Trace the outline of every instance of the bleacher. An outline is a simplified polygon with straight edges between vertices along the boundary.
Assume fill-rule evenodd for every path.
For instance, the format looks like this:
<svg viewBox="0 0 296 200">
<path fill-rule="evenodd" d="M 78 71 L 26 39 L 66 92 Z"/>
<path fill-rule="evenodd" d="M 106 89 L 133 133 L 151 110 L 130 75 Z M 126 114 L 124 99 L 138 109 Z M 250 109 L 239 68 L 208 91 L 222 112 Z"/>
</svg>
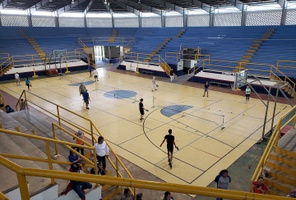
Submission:
<svg viewBox="0 0 296 200">
<path fill-rule="evenodd" d="M 61 28 L 39 27 L 0 27 L 0 53 L 9 53 L 11 56 L 37 54 L 27 40 L 21 37 L 21 33 L 25 33 L 29 37 L 34 38 L 40 46 L 44 52 L 49 53 L 53 50 L 60 49 L 71 51 L 81 47 L 78 43 L 78 38 L 89 38 L 89 42 L 84 43 L 88 46 L 93 46 L 96 44 L 112 46 L 123 45 L 122 38 L 136 38 L 136 42 L 132 47 L 132 51 L 148 55 L 152 53 L 167 37 L 172 39 L 157 53 L 164 59 L 167 52 L 179 53 L 180 47 L 185 48 L 201 48 L 204 55 L 210 55 L 211 60 L 230 60 L 239 62 L 254 41 L 262 39 L 262 35 L 269 29 L 276 29 L 270 39 L 265 39 L 250 60 L 251 63 L 267 63 L 275 65 L 278 60 L 296 60 L 295 48 L 296 44 L 296 26 L 256 26 L 252 27 L 244 26 L 241 27 L 186 27 L 184 33 L 178 38 L 173 37 L 183 28 L 178 27 L 172 28 L 77 28 Z M 165 61 L 171 65 L 176 65 L 176 58 L 170 57 Z M 115 29 L 117 34 L 114 42 L 107 41 Z M 294 76 L 294 69 L 285 69 L 282 73 L 287 73 L 288 76 Z M 100 38 L 104 38 L 98 43 L 93 43 L 91 38 Z M 250 64 L 245 66 L 251 70 L 259 67 L 255 65 Z M 262 74 L 269 68 L 262 68 Z M 38 60 L 37 56 L 34 60 Z"/>
</svg>

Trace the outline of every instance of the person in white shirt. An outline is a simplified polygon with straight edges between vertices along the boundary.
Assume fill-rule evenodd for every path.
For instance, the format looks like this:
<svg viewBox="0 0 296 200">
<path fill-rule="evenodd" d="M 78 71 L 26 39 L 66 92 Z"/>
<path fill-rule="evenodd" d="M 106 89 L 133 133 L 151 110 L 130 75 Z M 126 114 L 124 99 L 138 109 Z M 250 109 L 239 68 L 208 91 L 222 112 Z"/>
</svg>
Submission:
<svg viewBox="0 0 296 200">
<path fill-rule="evenodd" d="M 104 175 L 106 170 L 106 156 L 108 159 L 109 153 L 109 149 L 107 145 L 102 136 L 99 136 L 98 141 L 94 146 L 96 150 L 98 166 L 99 166 L 99 171 L 101 175 Z"/>
<path fill-rule="evenodd" d="M 251 90 L 249 86 L 247 86 L 245 90 L 246 96 L 246 102 L 248 102 L 250 98 Z"/>
<path fill-rule="evenodd" d="M 96 70 L 94 70 L 93 73 L 95 81 L 96 83 L 98 80 L 98 71 Z"/>
<path fill-rule="evenodd" d="M 153 76 L 152 83 L 152 92 L 157 91 L 157 89 L 158 85 L 156 83 L 155 76 Z"/>
<path fill-rule="evenodd" d="M 15 74 L 15 79 L 17 87 L 18 86 L 20 85 L 20 77 L 17 71 Z"/>
</svg>

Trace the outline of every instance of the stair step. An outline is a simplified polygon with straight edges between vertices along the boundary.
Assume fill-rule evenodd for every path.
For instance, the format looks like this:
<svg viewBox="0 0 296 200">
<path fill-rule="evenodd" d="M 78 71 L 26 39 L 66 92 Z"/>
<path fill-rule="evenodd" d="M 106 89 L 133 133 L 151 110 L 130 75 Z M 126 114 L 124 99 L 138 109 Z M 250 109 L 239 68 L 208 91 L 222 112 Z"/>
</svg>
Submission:
<svg viewBox="0 0 296 200">
<path fill-rule="evenodd" d="M 271 186 L 268 186 L 268 190 L 267 194 L 275 195 L 280 196 L 287 196 L 287 194 Z"/>
<path fill-rule="evenodd" d="M 296 152 L 291 151 L 283 149 L 284 148 L 276 147 L 276 152 L 279 154 L 291 157 L 295 159 L 296 159 Z M 288 139 L 288 135 L 287 134 L 284 136 Z M 281 137 L 280 143 L 284 138 L 284 137 L 282 139 Z M 292 140 L 288 140 L 288 143 L 290 141 Z M 294 142 L 292 145 L 295 144 Z"/>
<path fill-rule="evenodd" d="M 283 172 L 279 170 L 277 170 L 269 169 L 268 172 L 268 176 L 272 178 L 276 179 L 282 182 L 292 185 L 296 185 L 296 177 L 294 176 L 292 176 Z"/>
<path fill-rule="evenodd" d="M 288 165 L 282 163 L 278 163 L 275 161 L 271 160 L 267 160 L 266 165 L 266 167 L 271 168 L 275 170 L 280 170 L 286 173 L 291 175 L 292 176 L 296 176 L 296 170 L 292 168 Z"/>
<path fill-rule="evenodd" d="M 281 191 L 286 194 L 289 194 L 292 188 L 293 190 L 294 186 L 294 185 L 287 184 L 275 179 L 271 178 L 265 178 L 264 181 L 267 186 L 270 186 L 280 191 Z"/>
<path fill-rule="evenodd" d="M 296 158 L 291 157 L 279 154 L 275 153 L 277 152 L 273 152 L 269 155 L 269 159 L 270 159 L 279 163 L 282 163 L 288 165 L 292 167 L 296 166 Z"/>
</svg>

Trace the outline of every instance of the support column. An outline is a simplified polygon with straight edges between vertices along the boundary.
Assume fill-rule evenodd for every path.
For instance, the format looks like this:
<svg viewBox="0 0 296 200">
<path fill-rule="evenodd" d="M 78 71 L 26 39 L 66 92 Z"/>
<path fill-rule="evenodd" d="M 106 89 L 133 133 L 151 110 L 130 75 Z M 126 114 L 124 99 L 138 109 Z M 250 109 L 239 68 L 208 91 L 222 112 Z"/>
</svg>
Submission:
<svg viewBox="0 0 296 200">
<path fill-rule="evenodd" d="M 110 12 L 111 16 L 112 24 L 112 28 L 116 27 L 115 26 L 115 24 L 113 12 Z"/>
<path fill-rule="evenodd" d="M 280 0 L 280 5 L 282 6 L 282 10 L 281 21 L 280 25 L 282 26 L 286 24 L 287 10 L 287 1 L 286 0 L 282 0 L 281 2 Z"/>
<path fill-rule="evenodd" d="M 165 19 L 164 12 L 166 12 L 162 10 L 161 13 L 161 27 L 164 28 L 166 27 Z"/>
<path fill-rule="evenodd" d="M 211 7 L 210 6 L 209 19 L 209 26 L 214 26 L 214 14 L 215 8 Z"/>
<path fill-rule="evenodd" d="M 32 14 L 31 9 L 28 9 L 28 13 L 29 12 L 27 17 L 29 26 L 30 27 L 34 26 L 32 24 Z"/>
<path fill-rule="evenodd" d="M 188 13 L 187 9 L 183 8 L 183 27 L 187 27 L 188 25 Z"/>
<path fill-rule="evenodd" d="M 246 26 L 246 22 L 247 14 L 246 10 L 247 6 L 243 4 L 241 14 L 242 12 L 241 22 L 241 26 Z"/>
</svg>

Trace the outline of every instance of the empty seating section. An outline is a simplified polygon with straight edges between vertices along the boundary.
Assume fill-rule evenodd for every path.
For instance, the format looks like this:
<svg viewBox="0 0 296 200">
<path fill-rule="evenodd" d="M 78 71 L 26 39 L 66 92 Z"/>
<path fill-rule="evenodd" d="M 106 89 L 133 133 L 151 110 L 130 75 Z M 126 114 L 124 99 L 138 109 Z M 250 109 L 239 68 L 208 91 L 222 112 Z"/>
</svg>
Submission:
<svg viewBox="0 0 296 200">
<path fill-rule="evenodd" d="M 136 41 L 132 47 L 132 51 L 143 54 L 148 55 L 155 51 L 166 38 L 172 39 L 161 48 L 158 54 L 164 58 L 167 52 L 179 53 L 180 48 L 202 48 L 201 54 L 210 55 L 211 60 L 230 60 L 239 62 L 252 45 L 255 40 L 262 40 L 261 45 L 256 50 L 250 59 L 250 63 L 266 63 L 276 65 L 278 60 L 296 60 L 295 45 L 296 47 L 296 26 L 261 26 L 255 27 L 243 26 L 241 27 L 188 27 L 184 28 L 180 27 L 172 28 L 81 28 L 75 28 L 19 27 L 0 27 L 0 53 L 8 53 L 12 55 L 37 54 L 36 53 L 25 37 L 22 37 L 22 33 L 30 37 L 35 39 L 43 51 L 47 53 L 52 52 L 52 50 L 61 49 L 71 51 L 81 47 L 78 43 L 78 38 L 88 38 L 87 46 L 94 46 L 91 37 L 101 41 L 95 45 L 107 45 L 111 46 L 122 45 L 123 38 L 135 38 Z M 177 64 L 176 57 L 170 56 L 166 61 L 170 64 Z M 272 35 L 266 39 L 261 37 L 270 29 L 274 30 Z M 245 66 L 251 70 L 258 69 L 258 66 L 251 64 Z M 256 72 L 264 74 L 269 68 L 267 64 L 266 67 L 260 67 L 261 72 Z M 295 74 L 294 70 L 285 69 L 289 75 Z M 183 29 L 186 31 L 178 37 L 174 37 Z M 115 37 L 114 42 L 107 41 L 109 37 Z M 214 67 L 219 69 L 218 65 Z"/>
<path fill-rule="evenodd" d="M 281 26 L 279 27 L 268 27 L 270 28 L 274 28 L 275 30 L 272 36 L 268 39 L 264 40 L 262 44 L 255 53 L 251 60 L 251 62 L 256 63 L 267 63 L 276 66 L 278 60 L 296 60 L 296 52 L 295 54 L 296 48 L 295 49 L 296 43 L 296 26 Z M 296 73 L 295 70 L 291 69 L 281 69 L 281 71 L 289 77 L 294 77 Z M 247 65 L 248 68 L 258 68 L 257 66 Z M 266 66 L 265 70 L 269 70 L 268 66 L 267 68 Z M 280 75 L 282 74 L 277 74 Z"/>
</svg>

